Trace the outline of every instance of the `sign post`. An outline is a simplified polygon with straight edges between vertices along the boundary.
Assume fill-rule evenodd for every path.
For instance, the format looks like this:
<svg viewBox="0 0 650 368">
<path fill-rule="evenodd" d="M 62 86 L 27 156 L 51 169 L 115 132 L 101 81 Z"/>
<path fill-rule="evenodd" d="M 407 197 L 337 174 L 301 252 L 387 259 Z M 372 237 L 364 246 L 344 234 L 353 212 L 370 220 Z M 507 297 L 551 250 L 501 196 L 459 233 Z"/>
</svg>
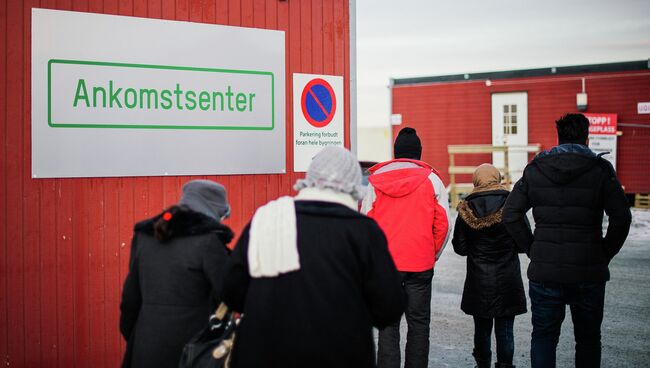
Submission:
<svg viewBox="0 0 650 368">
<path fill-rule="evenodd" d="M 314 156 L 323 148 L 330 145 L 344 146 L 344 114 L 343 77 L 302 74 L 293 74 L 294 122 L 294 172 L 305 172 Z"/>
<path fill-rule="evenodd" d="M 590 121 L 589 132 L 589 148 L 596 153 L 609 153 L 602 156 L 613 164 L 612 165 L 616 170 L 617 142 L 617 114 L 599 114 L 585 113 L 584 116 Z"/>
</svg>

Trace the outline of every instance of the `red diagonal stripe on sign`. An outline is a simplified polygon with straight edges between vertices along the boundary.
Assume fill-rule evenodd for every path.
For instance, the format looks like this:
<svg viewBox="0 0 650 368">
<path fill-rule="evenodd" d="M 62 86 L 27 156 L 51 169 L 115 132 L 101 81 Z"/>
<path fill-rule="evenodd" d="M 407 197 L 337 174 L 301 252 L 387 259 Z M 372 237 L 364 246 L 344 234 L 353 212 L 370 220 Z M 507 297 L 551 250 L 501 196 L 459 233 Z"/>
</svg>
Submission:
<svg viewBox="0 0 650 368">
<path fill-rule="evenodd" d="M 330 113 L 326 111 L 326 110 L 319 100 L 310 88 L 309 91 L 309 92 L 315 101 L 322 110 L 326 117 L 325 119 L 327 119 L 330 117 Z"/>
</svg>

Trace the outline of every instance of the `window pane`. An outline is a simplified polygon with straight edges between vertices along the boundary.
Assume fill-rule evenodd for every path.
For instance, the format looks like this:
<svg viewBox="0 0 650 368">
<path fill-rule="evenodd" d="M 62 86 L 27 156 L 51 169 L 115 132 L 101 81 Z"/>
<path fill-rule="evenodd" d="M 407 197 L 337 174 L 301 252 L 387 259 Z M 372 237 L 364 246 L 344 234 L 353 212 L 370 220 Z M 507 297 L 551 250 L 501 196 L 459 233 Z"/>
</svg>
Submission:
<svg viewBox="0 0 650 368">
<path fill-rule="evenodd" d="M 517 125 L 517 115 L 512 115 L 510 118 L 510 122 L 513 127 L 516 127 Z"/>
<path fill-rule="evenodd" d="M 511 128 L 511 134 L 517 134 L 517 126 L 515 125 L 514 124 Z"/>
<path fill-rule="evenodd" d="M 508 113 L 509 111 L 509 105 L 504 105 L 503 107 L 504 113 Z"/>
<path fill-rule="evenodd" d="M 511 111 L 514 113 L 518 112 L 517 111 L 517 105 L 511 105 Z"/>
</svg>

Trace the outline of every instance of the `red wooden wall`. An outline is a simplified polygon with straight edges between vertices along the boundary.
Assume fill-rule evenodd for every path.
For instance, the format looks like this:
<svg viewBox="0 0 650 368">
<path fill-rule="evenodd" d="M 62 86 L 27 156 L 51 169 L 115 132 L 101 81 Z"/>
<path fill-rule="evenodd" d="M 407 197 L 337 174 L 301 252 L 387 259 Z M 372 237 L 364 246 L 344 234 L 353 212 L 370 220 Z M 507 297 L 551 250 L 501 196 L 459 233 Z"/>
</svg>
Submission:
<svg viewBox="0 0 650 368">
<path fill-rule="evenodd" d="M 124 346 L 118 330 L 120 292 L 127 268 L 132 227 L 135 222 L 153 215 L 177 201 L 182 184 L 192 177 L 93 178 L 89 179 L 31 179 L 31 7 L 37 7 L 282 30 L 286 32 L 286 142 L 288 175 L 253 175 L 206 177 L 222 183 L 227 187 L 233 210 L 229 224 L 237 233 L 250 218 L 255 208 L 269 200 L 292 192 L 291 186 L 301 174 L 292 173 L 292 72 L 344 76 L 346 146 L 349 147 L 349 0 L 287 0 L 37 0 L 27 1 L 9 0 L 0 2 L 0 252 L 0 362 L 7 367 L 118 367 Z"/>
<path fill-rule="evenodd" d="M 392 113 L 402 114 L 402 125 L 393 127 L 393 138 L 405 126 L 415 127 L 423 143 L 423 159 L 439 169 L 446 184 L 449 179 L 448 172 L 449 160 L 447 144 L 491 144 L 491 93 L 527 91 L 528 95 L 528 122 L 530 143 L 540 143 L 545 150 L 557 144 L 554 121 L 565 113 L 576 111 L 576 94 L 582 89 L 581 78 L 585 77 L 588 96 L 588 112 L 599 113 L 618 113 L 619 128 L 624 134 L 618 138 L 617 166 L 618 176 L 628 193 L 650 193 L 650 172 L 647 168 L 647 161 L 650 157 L 650 115 L 637 115 L 637 102 L 650 101 L 650 70 L 636 72 L 614 73 L 592 73 L 584 75 L 541 77 L 536 78 L 493 80 L 491 87 L 487 87 L 484 80 L 461 82 L 400 85 L 392 87 Z M 456 165 L 477 165 L 484 162 L 491 162 L 491 155 L 460 155 L 456 161 Z M 470 177 L 460 175 L 460 182 L 472 182 Z"/>
</svg>

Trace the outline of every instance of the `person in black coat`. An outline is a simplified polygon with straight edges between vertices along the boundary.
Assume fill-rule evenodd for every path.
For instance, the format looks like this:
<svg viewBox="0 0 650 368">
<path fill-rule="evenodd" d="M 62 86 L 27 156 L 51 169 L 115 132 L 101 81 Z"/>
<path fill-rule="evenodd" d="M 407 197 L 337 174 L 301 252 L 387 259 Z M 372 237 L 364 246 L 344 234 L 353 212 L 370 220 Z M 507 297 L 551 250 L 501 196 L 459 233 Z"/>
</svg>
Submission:
<svg viewBox="0 0 650 368">
<path fill-rule="evenodd" d="M 208 180 L 196 180 L 187 183 L 183 188 L 183 195 L 179 203 L 154 217 L 136 224 L 132 241 L 129 271 L 124 284 L 121 306 L 120 330 L 127 343 L 127 347 L 122 367 L 151 368 L 178 367 L 183 347 L 192 337 L 205 326 L 211 313 L 215 310 L 222 287 L 222 274 L 228 255 L 226 245 L 233 237 L 232 231 L 220 222 L 230 211 L 224 186 Z"/>
<path fill-rule="evenodd" d="M 497 348 L 497 368 L 513 367 L 514 344 L 513 325 L 515 316 L 526 312 L 526 302 L 516 244 L 502 223 L 502 211 L 509 193 L 501 183 L 501 175 L 493 165 L 483 164 L 476 169 L 473 176 L 474 191 L 464 200 L 460 202 L 452 242 L 455 252 L 462 256 L 467 256 L 467 271 L 461 305 L 461 309 L 466 313 L 473 316 L 475 326 L 473 355 L 479 368 L 489 368 L 491 364 L 491 339 L 493 322 L 495 331 Z"/>
<path fill-rule="evenodd" d="M 244 313 L 236 333 L 232 362 L 232 368 L 332 368 L 359 368 L 375 366 L 375 353 L 372 327 L 384 327 L 399 320 L 405 308 L 405 298 L 400 283 L 400 278 L 388 250 L 386 239 L 375 221 L 357 212 L 357 200 L 362 198 L 360 166 L 352 154 L 340 147 L 328 147 L 315 156 L 309 168 L 306 179 L 298 181 L 295 187 L 301 191 L 295 198 L 283 197 L 260 208 L 243 232 L 231 257 L 225 281 L 223 301 L 232 309 Z"/>
<path fill-rule="evenodd" d="M 600 367 L 601 350 L 600 329 L 603 317 L 605 286 L 610 277 L 608 265 L 624 244 L 632 220 L 628 202 L 612 165 L 587 147 L 589 121 L 583 114 L 568 114 L 556 121 L 559 145 L 539 154 L 526 166 L 522 178 L 516 183 L 504 209 L 503 218 L 507 229 L 531 260 L 528 271 L 533 327 L 531 346 L 531 367 L 555 367 L 555 354 L 567 303 L 571 308 L 576 344 L 576 367 Z M 521 217 L 532 207 L 536 226 L 534 236 L 524 223 Z M 603 211 L 609 216 L 609 224 L 604 238 L 602 229 Z"/>
</svg>

